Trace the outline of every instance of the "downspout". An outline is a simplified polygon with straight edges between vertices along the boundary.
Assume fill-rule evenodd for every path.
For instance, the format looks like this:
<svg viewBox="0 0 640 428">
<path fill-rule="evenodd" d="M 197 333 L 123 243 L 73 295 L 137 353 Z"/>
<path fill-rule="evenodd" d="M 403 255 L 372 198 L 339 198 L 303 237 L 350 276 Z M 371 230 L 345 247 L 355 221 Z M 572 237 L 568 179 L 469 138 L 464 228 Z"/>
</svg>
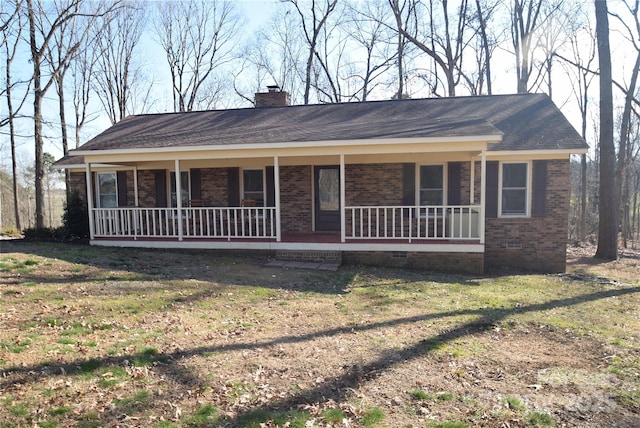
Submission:
<svg viewBox="0 0 640 428">
<path fill-rule="evenodd" d="M 274 180 L 275 204 L 276 226 L 276 242 L 281 242 L 281 220 L 280 195 L 279 162 L 279 157 L 274 155 Z"/>
<path fill-rule="evenodd" d="M 92 176 L 91 167 L 89 162 L 87 162 L 85 171 L 86 173 L 87 200 L 87 204 L 89 220 L 89 233 L 90 241 L 93 241 L 95 236 L 94 227 L 94 206 L 93 208 Z"/>
</svg>

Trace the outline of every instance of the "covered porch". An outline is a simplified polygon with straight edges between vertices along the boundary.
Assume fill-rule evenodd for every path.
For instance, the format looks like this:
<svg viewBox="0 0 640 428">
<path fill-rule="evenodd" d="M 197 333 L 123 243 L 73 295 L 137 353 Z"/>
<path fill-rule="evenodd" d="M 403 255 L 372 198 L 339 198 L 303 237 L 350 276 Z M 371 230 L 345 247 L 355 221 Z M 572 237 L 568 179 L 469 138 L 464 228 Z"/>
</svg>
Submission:
<svg viewBox="0 0 640 428">
<path fill-rule="evenodd" d="M 442 145 L 422 142 L 402 145 L 408 153 L 398 152 L 397 142 L 391 152 L 377 146 L 378 153 L 359 154 L 352 146 L 349 153 L 322 153 L 321 147 L 306 151 L 315 154 L 281 153 L 269 158 L 260 155 L 229 158 L 230 153 L 184 154 L 155 154 L 136 161 L 136 156 L 85 157 L 84 172 L 89 213 L 91 244 L 144 247 L 209 248 L 226 249 L 311 249 L 345 251 L 484 252 L 484 226 L 486 142 L 447 143 L 447 152 L 442 151 Z M 133 179 L 126 185 L 118 184 L 119 192 L 130 194 L 125 206 L 105 207 L 100 194 L 100 174 L 105 171 L 125 172 Z M 235 188 L 222 189 L 223 184 L 231 182 L 234 175 L 242 175 L 243 170 L 262 171 L 263 187 L 250 193 L 241 179 Z M 156 178 L 155 189 L 158 193 L 157 175 L 168 178 L 165 200 L 156 195 L 154 204 L 149 198 L 151 170 Z M 443 178 L 435 187 L 425 187 L 423 165 L 438 166 Z M 227 176 L 219 179 L 207 178 L 217 174 Z M 194 179 L 194 171 L 198 172 L 198 184 Z M 227 192 L 224 198 L 214 196 Z"/>
</svg>

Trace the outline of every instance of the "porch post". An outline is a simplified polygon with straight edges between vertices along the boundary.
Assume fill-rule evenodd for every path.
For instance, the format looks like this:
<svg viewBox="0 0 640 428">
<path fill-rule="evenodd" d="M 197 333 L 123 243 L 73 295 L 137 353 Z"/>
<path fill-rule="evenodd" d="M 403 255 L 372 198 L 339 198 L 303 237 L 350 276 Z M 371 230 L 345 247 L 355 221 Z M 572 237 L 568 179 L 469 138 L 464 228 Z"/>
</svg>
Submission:
<svg viewBox="0 0 640 428">
<path fill-rule="evenodd" d="M 281 222 L 280 199 L 280 191 L 279 168 L 279 157 L 274 155 L 274 182 L 275 204 L 276 226 L 276 241 L 281 243 Z"/>
<path fill-rule="evenodd" d="M 175 171 L 176 201 L 178 228 L 178 237 L 179 241 L 183 241 L 182 213 L 182 205 L 181 196 L 182 198 L 181 189 L 181 183 L 180 162 L 177 158 L 175 161 Z"/>
<path fill-rule="evenodd" d="M 90 240 L 93 240 L 95 235 L 94 228 L 93 196 L 92 187 L 93 189 L 92 180 L 92 176 L 91 167 L 89 161 L 86 164 L 86 186 L 87 202 L 89 221 L 89 230 Z"/>
<path fill-rule="evenodd" d="M 486 150 L 483 149 L 481 153 L 481 182 L 480 203 L 481 207 L 480 212 L 480 222 L 479 227 L 480 243 L 483 244 L 485 243 L 485 225 L 486 197 Z"/>
<path fill-rule="evenodd" d="M 340 203 L 341 211 L 340 209 L 341 232 L 341 241 L 342 243 L 346 242 L 346 229 L 345 231 L 346 223 L 346 209 L 345 202 L 346 204 L 345 173 L 345 161 L 344 154 L 340 154 Z"/>
<path fill-rule="evenodd" d="M 472 156 L 470 162 L 470 198 L 469 202 L 471 206 L 472 205 L 474 204 L 475 197 L 474 193 L 475 183 L 475 161 L 474 156 Z"/>
<path fill-rule="evenodd" d="M 139 202 L 138 183 L 138 179 L 137 172 L 138 174 L 137 166 L 135 166 L 134 169 L 134 201 L 135 207 L 139 207 Z"/>
</svg>

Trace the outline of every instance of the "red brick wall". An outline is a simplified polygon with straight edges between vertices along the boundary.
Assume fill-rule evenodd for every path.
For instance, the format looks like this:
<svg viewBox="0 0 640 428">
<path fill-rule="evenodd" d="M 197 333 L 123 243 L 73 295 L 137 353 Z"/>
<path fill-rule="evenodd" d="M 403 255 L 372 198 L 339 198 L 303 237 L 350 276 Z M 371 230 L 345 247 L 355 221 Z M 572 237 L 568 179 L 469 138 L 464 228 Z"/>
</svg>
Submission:
<svg viewBox="0 0 640 428">
<path fill-rule="evenodd" d="M 312 199 L 312 166 L 284 166 L 280 168 L 281 212 L 282 233 L 289 233 L 311 232 L 313 230 L 312 219 L 312 212 L 313 208 Z"/>
<path fill-rule="evenodd" d="M 227 168 L 208 168 L 206 169 L 201 169 L 201 195 L 205 206 L 228 206 Z"/>
<path fill-rule="evenodd" d="M 396 163 L 394 164 L 351 164 L 345 166 L 346 178 L 346 202 L 347 206 L 375 205 L 402 205 L 402 164 Z"/>
<path fill-rule="evenodd" d="M 541 218 L 491 218 L 486 220 L 485 266 L 489 268 L 498 268 L 505 267 L 548 272 L 563 272 L 566 267 L 566 248 L 568 228 L 569 190 L 570 192 L 569 160 L 554 160 L 547 163 L 547 173 L 546 216 Z"/>
<path fill-rule="evenodd" d="M 482 253 L 448 253 L 396 252 L 390 251 L 384 252 L 344 252 L 342 256 L 343 263 L 355 265 L 382 266 L 389 267 L 408 268 L 444 272 L 466 273 L 471 274 L 481 274 L 484 270 L 484 257 Z"/>
<path fill-rule="evenodd" d="M 138 170 L 138 201 L 140 207 L 148 208 L 156 206 L 155 185 L 155 170 Z"/>
</svg>

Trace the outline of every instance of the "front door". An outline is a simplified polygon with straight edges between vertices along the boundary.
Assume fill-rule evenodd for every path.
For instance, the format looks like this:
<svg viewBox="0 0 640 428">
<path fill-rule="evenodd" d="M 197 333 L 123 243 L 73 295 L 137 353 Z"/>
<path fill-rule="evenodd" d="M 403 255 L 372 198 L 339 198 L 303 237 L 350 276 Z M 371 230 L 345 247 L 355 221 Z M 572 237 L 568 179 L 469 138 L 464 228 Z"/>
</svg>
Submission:
<svg viewBox="0 0 640 428">
<path fill-rule="evenodd" d="M 315 231 L 340 231 L 341 218 L 340 215 L 340 179 L 339 166 L 317 166 L 315 169 Z"/>
</svg>

